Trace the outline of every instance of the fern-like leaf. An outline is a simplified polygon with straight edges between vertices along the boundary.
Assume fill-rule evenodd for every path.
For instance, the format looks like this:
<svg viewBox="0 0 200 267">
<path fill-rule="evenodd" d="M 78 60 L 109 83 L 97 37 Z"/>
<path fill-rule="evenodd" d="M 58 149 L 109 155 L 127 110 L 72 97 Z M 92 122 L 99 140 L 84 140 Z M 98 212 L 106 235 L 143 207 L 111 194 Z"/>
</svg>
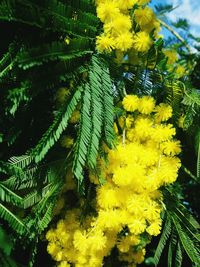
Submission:
<svg viewBox="0 0 200 267">
<path fill-rule="evenodd" d="M 103 104 L 104 110 L 103 108 L 104 120 L 104 126 L 105 138 L 107 143 L 111 148 L 113 145 L 115 137 L 114 130 L 114 105 L 113 101 L 114 97 L 113 86 L 109 71 L 108 67 L 106 65 L 102 65 L 103 67 L 102 75 L 103 91 Z"/>
<path fill-rule="evenodd" d="M 158 265 L 160 258 L 165 246 L 168 239 L 170 235 L 172 228 L 171 221 L 169 217 L 167 216 L 163 230 L 157 247 L 155 252 L 154 257 L 155 265 Z"/>
<path fill-rule="evenodd" d="M 7 187 L 1 183 L 0 184 L 0 200 L 4 202 L 11 203 L 18 206 L 21 206 L 22 201 L 22 197 L 21 197 Z"/>
<path fill-rule="evenodd" d="M 91 90 L 91 117 L 92 127 L 90 144 L 88 150 L 88 163 L 90 167 L 94 168 L 96 164 L 96 160 L 99 146 L 99 141 L 101 137 L 102 126 L 103 120 L 103 110 L 102 89 L 102 82 L 101 77 L 102 69 L 99 61 L 97 57 L 94 56 L 92 59 L 92 67 L 89 73 L 90 86 Z"/>
<path fill-rule="evenodd" d="M 43 159 L 50 149 L 60 137 L 63 132 L 66 128 L 68 124 L 68 122 L 79 101 L 81 97 L 81 95 L 82 87 L 79 87 L 74 94 L 69 103 L 65 103 L 65 104 L 58 112 L 51 126 L 50 127 L 43 136 L 36 147 L 32 150 L 30 154 L 34 159 L 36 163 L 40 162 Z"/>
<path fill-rule="evenodd" d="M 169 81 L 165 83 L 167 96 L 167 101 L 171 106 L 173 108 L 173 112 L 175 120 L 177 120 L 179 117 L 181 112 L 180 108 L 181 102 L 183 98 L 185 87 L 183 83 L 179 82 L 169 82 Z"/>
<path fill-rule="evenodd" d="M 92 52 L 89 48 L 89 41 L 82 38 L 78 38 L 80 39 L 73 39 L 71 40 L 69 45 L 66 45 L 63 40 L 63 42 L 54 42 L 50 44 L 45 44 L 39 47 L 35 47 L 31 49 L 25 50 L 21 52 L 17 55 L 17 63 L 21 68 L 26 69 L 36 66 L 41 66 L 44 62 L 60 60 L 65 62 L 71 60 L 87 55 L 92 53 Z"/>
<path fill-rule="evenodd" d="M 174 230 L 172 228 L 172 232 L 169 239 L 168 255 L 167 261 L 168 263 L 168 267 L 173 267 L 173 258 L 174 254 L 173 256 L 175 249 L 176 251 L 177 240 L 177 236 Z"/>
<path fill-rule="evenodd" d="M 180 267 L 182 266 L 183 258 L 183 253 L 182 249 L 183 251 L 182 246 L 180 243 L 180 241 L 178 241 L 177 246 L 175 260 L 175 266 L 173 267 Z"/>
<path fill-rule="evenodd" d="M 49 204 L 43 216 L 39 221 L 37 227 L 38 225 L 38 229 L 39 231 L 37 232 L 41 233 L 48 225 L 52 218 L 53 210 L 55 205 L 56 204 L 52 202 L 50 203 Z"/>
<path fill-rule="evenodd" d="M 79 133 L 78 139 L 76 143 L 75 152 L 75 156 L 73 164 L 73 171 L 78 180 L 81 182 L 83 178 L 83 168 L 85 165 L 87 153 L 91 136 L 92 125 L 90 116 L 91 106 L 91 91 L 90 87 L 88 83 L 85 84 L 84 93 L 82 106 L 81 113 L 81 119 Z"/>
<path fill-rule="evenodd" d="M 192 238 L 190 233 L 184 228 L 178 218 L 174 213 L 172 216 L 172 218 L 173 222 L 176 229 L 182 245 L 188 256 L 191 260 L 192 262 L 200 265 L 200 255 L 199 250 L 195 243 L 195 242 Z"/>
<path fill-rule="evenodd" d="M 9 226 L 15 231 L 20 234 L 22 234 L 26 233 L 28 229 L 27 228 L 24 222 L 15 215 L 6 207 L 2 204 L 0 202 L 0 217 L 8 222 Z"/>
</svg>

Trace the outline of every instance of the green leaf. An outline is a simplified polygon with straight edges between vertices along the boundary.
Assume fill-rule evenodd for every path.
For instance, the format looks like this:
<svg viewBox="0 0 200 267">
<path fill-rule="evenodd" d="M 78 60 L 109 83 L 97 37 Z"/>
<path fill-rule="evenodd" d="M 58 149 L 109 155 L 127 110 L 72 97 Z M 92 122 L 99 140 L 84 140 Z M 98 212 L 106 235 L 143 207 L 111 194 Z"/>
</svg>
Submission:
<svg viewBox="0 0 200 267">
<path fill-rule="evenodd" d="M 90 55 L 92 52 L 89 48 L 89 44 L 88 40 L 81 38 L 77 39 L 75 39 L 71 40 L 69 45 L 66 45 L 63 40 L 63 42 L 53 42 L 50 44 L 44 44 L 38 47 L 35 47 L 18 53 L 17 58 L 17 63 L 21 68 L 26 69 L 36 66 L 39 66 L 46 62 L 51 61 L 55 61 L 60 60 L 66 62 L 86 55 Z"/>
<path fill-rule="evenodd" d="M 188 256 L 191 260 L 192 262 L 200 265 L 200 254 L 193 239 L 192 238 L 190 233 L 183 227 L 178 218 L 174 213 L 172 216 L 172 218 L 173 222 L 176 229 L 182 245 Z"/>
<path fill-rule="evenodd" d="M 86 83 L 85 86 L 84 90 L 83 103 L 82 101 L 81 116 L 80 125 L 78 137 L 75 147 L 75 155 L 73 163 L 73 171 L 77 179 L 81 182 L 83 179 L 83 168 L 85 165 L 87 153 L 91 136 L 92 125 L 90 116 L 91 106 L 91 91 L 90 87 L 88 83 Z"/>
<path fill-rule="evenodd" d="M 15 215 L 7 208 L 2 204 L 0 202 L 0 217 L 8 222 L 9 226 L 15 231 L 20 234 L 22 234 L 26 233 L 28 229 L 27 228 L 23 221 L 20 219 Z"/>
<path fill-rule="evenodd" d="M 57 113 L 54 120 L 52 124 L 40 140 L 37 146 L 31 151 L 30 156 L 33 157 L 35 162 L 37 163 L 41 161 L 45 156 L 48 152 L 51 147 L 57 142 L 63 132 L 66 128 L 69 120 L 79 101 L 81 97 L 82 86 L 80 86 L 76 91 L 69 102 L 66 102 Z"/>
<path fill-rule="evenodd" d="M 168 257 L 167 261 L 168 265 L 166 266 L 170 267 L 173 267 L 173 256 L 175 249 L 176 251 L 177 239 L 177 235 L 176 235 L 174 230 L 172 228 L 172 231 L 169 241 L 168 253 Z"/>
<path fill-rule="evenodd" d="M 183 258 L 182 247 L 180 243 L 180 241 L 178 241 L 177 246 L 176 254 L 175 259 L 175 266 L 173 267 L 181 267 L 182 266 Z"/>
<path fill-rule="evenodd" d="M 37 4 L 30 1 L 16 0 L 7 0 L 5 1 L 1 1 L 0 6 L 0 20 L 11 22 L 12 21 L 25 24 L 29 26 L 33 26 L 48 31 L 50 30 L 54 32 L 63 32 L 67 34 L 72 34 L 75 36 L 86 36 L 90 38 L 96 36 L 96 26 L 99 20 L 95 17 L 94 10 L 90 6 L 90 8 L 85 4 L 75 5 L 79 7 L 75 9 L 73 7 L 74 4 L 69 5 L 65 4 L 60 1 L 56 0 L 45 0 Z M 74 19 L 76 15 L 77 19 Z"/>
<path fill-rule="evenodd" d="M 154 255 L 155 266 L 156 265 L 158 265 L 160 258 L 165 246 L 166 246 L 166 243 L 170 235 L 172 228 L 171 221 L 169 217 L 167 215 L 165 223 L 160 239 Z"/>
<path fill-rule="evenodd" d="M 104 64 L 103 66 L 102 79 L 103 87 L 102 85 L 103 95 L 103 103 L 104 111 L 103 109 L 104 119 L 103 128 L 104 128 L 106 143 L 107 141 L 108 146 L 112 147 L 114 143 L 115 138 L 114 127 L 114 99 L 113 86 L 111 78 L 108 67 Z"/>
<path fill-rule="evenodd" d="M 88 150 L 88 163 L 90 167 L 94 168 L 96 164 L 96 160 L 98 152 L 99 146 L 99 141 L 101 137 L 102 128 L 103 120 L 103 103 L 102 92 L 104 88 L 103 89 L 102 83 L 102 79 L 101 75 L 102 71 L 101 63 L 98 59 L 97 57 L 93 56 L 91 69 L 89 73 L 89 77 L 91 92 L 91 124 L 92 122 L 91 138 Z"/>
</svg>

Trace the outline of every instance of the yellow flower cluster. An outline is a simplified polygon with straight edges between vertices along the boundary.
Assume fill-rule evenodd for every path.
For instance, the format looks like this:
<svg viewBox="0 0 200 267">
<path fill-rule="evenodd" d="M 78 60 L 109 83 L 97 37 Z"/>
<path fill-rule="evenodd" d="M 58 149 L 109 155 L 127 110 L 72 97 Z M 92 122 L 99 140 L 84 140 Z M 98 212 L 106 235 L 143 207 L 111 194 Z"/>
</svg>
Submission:
<svg viewBox="0 0 200 267">
<path fill-rule="evenodd" d="M 96 0 L 97 10 L 97 17 L 99 17 L 103 24 L 104 31 L 101 35 L 97 37 L 96 46 L 97 44 L 97 50 L 101 52 L 110 52 L 114 50 L 125 52 L 131 49 L 138 52 L 147 52 L 152 44 L 152 40 L 149 33 L 155 30 L 156 35 L 160 29 L 160 25 L 151 9 L 145 5 L 149 3 L 149 0 Z M 134 12 L 133 17 L 130 11 L 134 6 L 138 7 Z M 133 28 L 133 19 L 139 27 L 140 29 L 138 32 L 138 27 Z"/>
<path fill-rule="evenodd" d="M 171 107 L 166 104 L 162 103 L 156 106 L 155 101 L 152 97 L 146 96 L 140 98 L 134 95 L 127 95 L 123 100 L 122 104 L 127 113 L 127 115 L 122 126 L 125 134 L 123 134 L 123 142 L 120 142 L 115 149 L 107 151 L 107 160 L 99 159 L 98 161 L 100 172 L 99 174 L 90 173 L 90 181 L 96 185 L 96 195 L 90 203 L 95 211 L 83 216 L 81 209 L 73 208 L 66 213 L 65 219 L 59 221 L 56 228 L 48 231 L 46 237 L 49 242 L 47 250 L 58 263 L 58 267 L 66 267 L 70 266 L 81 267 L 99 267 L 103 265 L 104 258 L 110 255 L 113 248 L 118 249 L 118 255 L 119 261 L 127 262 L 127 266 L 135 266 L 144 260 L 146 244 L 150 241 L 151 236 L 155 236 L 160 233 L 162 221 L 160 216 L 162 209 L 162 195 L 159 188 L 175 181 L 177 177 L 177 173 L 180 166 L 180 160 L 176 156 L 181 150 L 179 141 L 174 140 L 175 130 L 167 121 L 172 115 Z M 68 190 L 69 186 L 65 189 Z"/>
</svg>

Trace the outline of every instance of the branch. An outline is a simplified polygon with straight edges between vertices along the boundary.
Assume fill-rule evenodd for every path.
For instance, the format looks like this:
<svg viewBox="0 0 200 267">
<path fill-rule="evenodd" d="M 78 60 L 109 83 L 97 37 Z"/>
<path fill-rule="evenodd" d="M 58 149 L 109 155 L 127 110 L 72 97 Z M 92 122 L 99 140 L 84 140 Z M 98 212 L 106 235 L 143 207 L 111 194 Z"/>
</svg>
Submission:
<svg viewBox="0 0 200 267">
<path fill-rule="evenodd" d="M 191 47 L 187 44 L 187 42 L 178 34 L 180 33 L 178 33 L 170 26 L 163 21 L 159 19 L 158 20 L 163 27 L 164 27 L 174 35 L 177 39 L 181 41 L 181 42 L 186 48 L 191 55 L 192 53 Z"/>
</svg>

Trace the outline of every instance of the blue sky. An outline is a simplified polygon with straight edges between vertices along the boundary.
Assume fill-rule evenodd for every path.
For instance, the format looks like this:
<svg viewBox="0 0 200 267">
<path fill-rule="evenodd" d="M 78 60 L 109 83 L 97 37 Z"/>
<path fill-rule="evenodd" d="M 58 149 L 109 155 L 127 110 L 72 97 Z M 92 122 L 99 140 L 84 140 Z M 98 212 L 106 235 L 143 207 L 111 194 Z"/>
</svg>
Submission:
<svg viewBox="0 0 200 267">
<path fill-rule="evenodd" d="M 152 4 L 163 4 L 167 3 L 168 4 L 172 4 L 175 8 L 175 6 L 179 6 L 177 8 L 170 13 L 169 14 L 169 18 L 175 21 L 179 18 L 183 18 L 187 19 L 190 25 L 191 25 L 190 32 L 196 36 L 200 37 L 200 0 L 152 0 Z"/>
</svg>

